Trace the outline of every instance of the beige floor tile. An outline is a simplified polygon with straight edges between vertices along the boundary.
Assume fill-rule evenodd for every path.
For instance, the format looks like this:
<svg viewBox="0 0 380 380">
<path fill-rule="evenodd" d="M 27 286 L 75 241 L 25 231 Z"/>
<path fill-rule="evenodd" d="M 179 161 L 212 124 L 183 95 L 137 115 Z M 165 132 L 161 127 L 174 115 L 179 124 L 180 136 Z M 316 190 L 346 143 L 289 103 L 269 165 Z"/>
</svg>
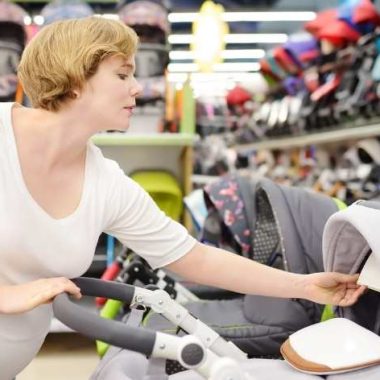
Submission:
<svg viewBox="0 0 380 380">
<path fill-rule="evenodd" d="M 40 352 L 37 356 L 22 373 L 17 376 L 17 380 L 87 380 L 90 376 L 99 361 L 99 358 L 96 353 L 95 343 L 75 333 L 59 333 L 55 334 L 49 334 Z"/>
</svg>

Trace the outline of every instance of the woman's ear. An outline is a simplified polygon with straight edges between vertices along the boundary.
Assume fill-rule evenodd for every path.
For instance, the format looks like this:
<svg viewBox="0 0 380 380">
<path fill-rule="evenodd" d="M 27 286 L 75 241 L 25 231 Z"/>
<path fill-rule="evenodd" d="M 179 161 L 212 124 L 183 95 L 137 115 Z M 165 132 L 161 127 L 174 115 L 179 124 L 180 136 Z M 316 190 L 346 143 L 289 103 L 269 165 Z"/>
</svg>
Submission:
<svg viewBox="0 0 380 380">
<path fill-rule="evenodd" d="M 74 90 L 70 90 L 70 92 L 68 94 L 69 98 L 75 100 L 73 99 L 78 99 L 80 97 L 80 93 L 79 90 L 78 90 L 72 89 Z"/>
</svg>

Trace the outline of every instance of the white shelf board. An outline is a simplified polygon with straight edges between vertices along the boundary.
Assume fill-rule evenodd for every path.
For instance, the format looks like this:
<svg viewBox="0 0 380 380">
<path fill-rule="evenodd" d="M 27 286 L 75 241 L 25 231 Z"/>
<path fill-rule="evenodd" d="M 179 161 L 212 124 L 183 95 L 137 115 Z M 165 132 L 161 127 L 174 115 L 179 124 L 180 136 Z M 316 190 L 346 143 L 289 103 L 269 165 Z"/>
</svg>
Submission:
<svg viewBox="0 0 380 380">
<path fill-rule="evenodd" d="M 280 149 L 306 146 L 308 145 L 327 144 L 345 141 L 352 139 L 358 139 L 376 136 L 380 135 L 380 120 L 377 119 L 377 123 L 358 126 L 347 125 L 343 128 L 332 130 L 328 130 L 316 133 L 313 133 L 297 136 L 278 138 L 274 138 L 261 141 L 254 143 L 235 145 L 234 149 L 240 152 L 251 150 L 270 149 Z"/>
<path fill-rule="evenodd" d="M 170 146 L 192 146 L 198 137 L 192 134 L 172 133 L 149 133 L 143 134 L 121 133 L 116 132 L 114 133 L 104 133 L 98 134 L 92 137 L 92 141 L 99 146 Z"/>
</svg>

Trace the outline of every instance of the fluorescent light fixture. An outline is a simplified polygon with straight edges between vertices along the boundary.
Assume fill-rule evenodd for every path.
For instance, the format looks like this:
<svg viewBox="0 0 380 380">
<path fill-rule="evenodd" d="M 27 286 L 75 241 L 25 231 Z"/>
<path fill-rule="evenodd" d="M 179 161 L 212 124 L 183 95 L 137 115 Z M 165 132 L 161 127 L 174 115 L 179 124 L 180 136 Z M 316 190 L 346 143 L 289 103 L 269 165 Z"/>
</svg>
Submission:
<svg viewBox="0 0 380 380">
<path fill-rule="evenodd" d="M 267 34 L 263 33 L 252 33 L 250 34 L 227 34 L 225 37 L 225 43 L 231 43 L 235 44 L 244 43 L 258 43 L 279 44 L 287 42 L 288 37 L 286 34 L 280 33 Z M 168 42 L 171 44 L 189 44 L 193 42 L 194 37 L 190 34 L 172 34 L 168 36 Z"/>
<path fill-rule="evenodd" d="M 198 65 L 194 63 L 169 63 L 167 68 L 169 72 L 194 72 L 198 71 Z"/>
<path fill-rule="evenodd" d="M 219 63 L 214 65 L 214 71 L 219 72 L 236 72 L 243 71 L 241 72 L 248 71 L 259 71 L 260 69 L 260 64 L 257 62 L 241 62 L 239 63 Z"/>
<path fill-rule="evenodd" d="M 290 22 L 296 21 L 303 22 L 313 20 L 316 18 L 316 13 L 308 11 L 296 11 L 292 12 L 224 12 L 222 16 L 223 20 L 227 22 L 240 22 L 242 21 L 259 22 L 291 21 Z M 168 18 L 169 22 L 174 23 L 190 23 L 194 22 L 198 14 L 199 13 L 192 13 L 169 13 Z"/>
<path fill-rule="evenodd" d="M 213 67 L 215 72 L 242 72 L 257 71 L 261 68 L 258 62 L 245 62 L 243 63 L 225 63 L 215 64 Z M 168 66 L 168 72 L 175 73 L 187 72 L 189 73 L 198 72 L 200 67 L 195 63 L 170 63 Z"/>
<path fill-rule="evenodd" d="M 223 59 L 262 59 L 265 55 L 265 51 L 262 49 L 249 49 L 245 50 L 243 49 L 241 50 L 226 50 L 222 51 L 221 55 Z M 196 59 L 196 53 L 192 51 L 183 51 L 178 50 L 176 51 L 170 51 L 169 56 L 170 60 L 192 60 Z"/>
<path fill-rule="evenodd" d="M 288 35 L 280 33 L 268 34 L 261 33 L 257 34 L 253 33 L 251 34 L 229 34 L 225 36 L 225 43 L 232 43 L 236 44 L 243 43 L 269 43 L 278 44 L 285 43 L 288 39 Z"/>
</svg>

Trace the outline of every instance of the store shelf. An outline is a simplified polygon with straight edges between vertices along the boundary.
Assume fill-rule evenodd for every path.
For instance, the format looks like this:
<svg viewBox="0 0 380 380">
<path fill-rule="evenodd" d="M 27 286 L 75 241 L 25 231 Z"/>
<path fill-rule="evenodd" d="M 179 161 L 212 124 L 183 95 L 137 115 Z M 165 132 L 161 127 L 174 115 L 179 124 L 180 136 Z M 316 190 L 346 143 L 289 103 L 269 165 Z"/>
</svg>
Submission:
<svg viewBox="0 0 380 380">
<path fill-rule="evenodd" d="M 103 146 L 174 146 L 192 146 L 196 140 L 198 136 L 191 134 L 169 133 L 136 134 L 120 133 L 104 133 L 93 136 L 92 140 L 96 145 Z"/>
<path fill-rule="evenodd" d="M 250 150 L 271 149 L 280 149 L 298 147 L 309 145 L 324 144 L 328 144 L 363 138 L 371 137 L 380 135 L 380 119 L 376 119 L 370 124 L 345 124 L 343 128 L 332 130 L 328 130 L 321 132 L 298 136 L 278 138 L 275 138 L 248 144 L 235 145 L 234 147 L 238 152 L 242 152 Z"/>
</svg>

